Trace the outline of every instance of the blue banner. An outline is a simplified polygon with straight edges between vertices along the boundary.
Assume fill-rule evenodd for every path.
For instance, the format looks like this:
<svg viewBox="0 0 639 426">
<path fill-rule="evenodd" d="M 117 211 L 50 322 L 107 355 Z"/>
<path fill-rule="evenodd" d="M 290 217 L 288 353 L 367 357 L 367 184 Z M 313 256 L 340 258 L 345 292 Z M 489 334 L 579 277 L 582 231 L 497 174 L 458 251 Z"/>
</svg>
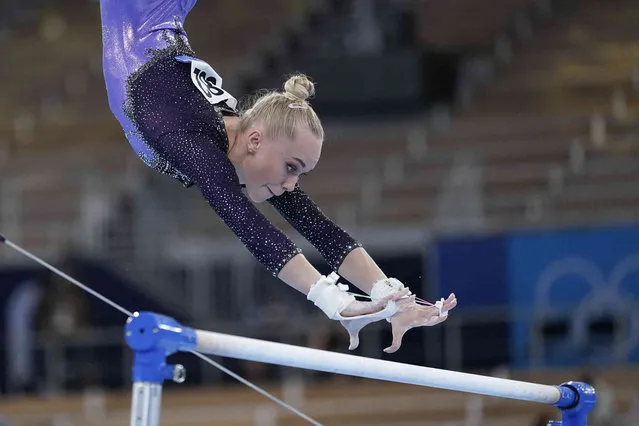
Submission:
<svg viewBox="0 0 639 426">
<path fill-rule="evenodd" d="M 518 232 L 499 236 L 461 237 L 441 240 L 434 244 L 430 252 L 431 277 L 436 289 L 431 298 L 444 297 L 454 291 L 459 301 L 458 313 L 462 314 L 464 309 L 500 306 L 509 306 L 517 319 L 509 324 L 502 344 L 508 355 L 508 363 L 525 368 L 535 361 L 547 366 L 563 366 L 626 362 L 639 362 L 639 226 L 619 226 Z M 481 337 L 500 332 L 492 330 Z"/>
<path fill-rule="evenodd" d="M 565 339 L 562 343 L 564 354 L 556 353 L 555 361 L 560 365 L 594 362 L 597 356 L 610 360 L 623 358 L 627 361 L 639 361 L 639 313 L 633 305 L 639 302 L 639 227 L 612 227 L 602 228 L 559 230 L 513 234 L 509 243 L 509 272 L 510 304 L 522 311 L 531 311 L 530 316 L 512 324 L 511 353 L 513 361 L 519 365 L 527 365 L 534 331 L 538 331 L 554 317 L 556 324 L 563 322 Z M 603 349 L 601 354 L 593 354 L 592 345 L 598 319 L 611 318 L 617 330 L 624 329 L 628 332 L 619 338 L 629 340 L 626 354 L 612 354 L 609 346 Z"/>
<path fill-rule="evenodd" d="M 507 239 L 503 236 L 483 236 L 477 237 L 441 240 L 430 249 L 430 278 L 435 284 L 433 294 L 429 294 L 431 301 L 447 296 L 452 292 L 458 296 L 458 305 L 453 315 L 461 315 L 465 311 L 477 308 L 485 308 L 508 305 L 509 297 L 507 266 Z M 453 366 L 465 369 L 483 369 L 510 363 L 508 318 L 502 320 L 485 323 L 465 322 L 459 331 L 462 342 L 462 354 L 447 354 L 444 347 L 443 359 L 449 356 L 460 356 L 461 365 Z M 441 367 L 449 368 L 445 362 Z M 445 333 L 450 330 L 444 328 Z"/>
<path fill-rule="evenodd" d="M 470 308 L 501 306 L 506 305 L 509 301 L 507 262 L 508 239 L 503 236 L 483 236 L 468 238 L 453 238 L 439 241 L 431 251 L 430 262 L 431 280 L 436 283 L 435 294 L 429 296 L 434 299 L 448 296 L 452 292 L 460 297 L 458 310 Z"/>
</svg>

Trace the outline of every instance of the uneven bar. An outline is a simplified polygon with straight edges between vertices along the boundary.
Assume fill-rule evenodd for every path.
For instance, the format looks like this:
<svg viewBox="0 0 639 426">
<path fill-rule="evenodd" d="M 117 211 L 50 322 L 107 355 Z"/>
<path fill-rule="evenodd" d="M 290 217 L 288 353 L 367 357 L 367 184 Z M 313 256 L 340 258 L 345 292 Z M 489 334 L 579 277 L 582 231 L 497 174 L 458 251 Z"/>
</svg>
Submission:
<svg viewBox="0 0 639 426">
<path fill-rule="evenodd" d="M 465 392 L 555 405 L 568 406 L 574 404 L 577 397 L 576 391 L 571 395 L 570 390 L 552 386 L 451 371 L 375 359 L 314 349 L 199 330 L 195 330 L 197 338 L 196 351 L 207 354 L 307 369 L 347 375 Z"/>
</svg>

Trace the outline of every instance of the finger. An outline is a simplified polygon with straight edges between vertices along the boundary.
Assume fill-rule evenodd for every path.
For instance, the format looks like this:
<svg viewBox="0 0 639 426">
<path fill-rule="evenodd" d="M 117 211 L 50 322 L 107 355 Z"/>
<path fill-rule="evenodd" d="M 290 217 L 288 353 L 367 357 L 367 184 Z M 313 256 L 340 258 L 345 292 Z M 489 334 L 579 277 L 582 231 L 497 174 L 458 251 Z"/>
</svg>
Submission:
<svg viewBox="0 0 639 426">
<path fill-rule="evenodd" d="M 444 304 L 444 309 L 447 310 L 447 311 L 452 309 L 457 306 L 457 299 L 453 299 L 453 300 Z"/>
<path fill-rule="evenodd" d="M 457 305 L 457 300 L 453 293 L 451 293 L 451 295 L 444 302 L 442 306 L 442 310 L 447 311 L 453 308 Z"/>
<path fill-rule="evenodd" d="M 397 351 L 401 346 L 403 337 L 406 332 L 409 329 L 405 328 L 399 329 L 394 327 L 393 332 L 393 340 L 391 346 L 388 347 L 383 350 L 386 353 L 393 353 Z"/>
</svg>

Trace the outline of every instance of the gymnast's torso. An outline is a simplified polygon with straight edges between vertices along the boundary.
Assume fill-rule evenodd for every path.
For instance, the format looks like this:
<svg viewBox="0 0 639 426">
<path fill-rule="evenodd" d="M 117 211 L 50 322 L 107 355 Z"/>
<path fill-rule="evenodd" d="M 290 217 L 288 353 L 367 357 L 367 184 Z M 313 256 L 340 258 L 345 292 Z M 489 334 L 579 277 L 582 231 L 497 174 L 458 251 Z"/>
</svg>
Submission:
<svg viewBox="0 0 639 426">
<path fill-rule="evenodd" d="M 174 123 L 173 129 L 167 128 L 166 115 L 158 120 L 164 125 L 163 130 L 148 126 L 142 131 L 134 114 L 147 113 L 163 109 L 157 99 L 175 95 L 169 92 L 181 76 L 184 83 L 190 80 L 188 67 L 194 68 L 190 61 L 196 61 L 196 65 L 209 66 L 196 58 L 183 27 L 184 22 L 197 0 L 100 0 L 103 41 L 103 70 L 110 109 L 121 125 L 128 140 L 137 155 L 149 166 L 177 179 L 187 186 L 192 184 L 190 179 L 170 164 L 152 147 L 149 139 L 161 130 L 165 132 L 178 129 L 185 124 L 183 120 Z M 226 134 L 222 135 L 218 114 L 211 105 L 207 121 L 219 121 L 211 130 L 211 134 L 217 134 L 223 145 Z M 233 113 L 236 100 L 227 94 L 228 101 L 216 99 L 223 107 L 223 112 Z M 146 97 L 148 102 L 152 96 L 157 108 L 135 109 L 135 105 L 143 103 L 140 97 Z M 148 87 L 141 87 L 143 83 L 138 81 L 140 76 L 150 71 L 154 67 L 162 70 L 154 70 L 155 80 L 145 79 Z M 209 74 L 215 75 L 221 84 L 221 78 L 209 67 Z M 179 115 L 189 114 L 189 110 L 184 108 Z M 180 89 L 192 91 L 194 87 Z M 158 71 L 166 75 L 161 78 Z M 185 65 L 172 62 L 181 62 Z"/>
</svg>

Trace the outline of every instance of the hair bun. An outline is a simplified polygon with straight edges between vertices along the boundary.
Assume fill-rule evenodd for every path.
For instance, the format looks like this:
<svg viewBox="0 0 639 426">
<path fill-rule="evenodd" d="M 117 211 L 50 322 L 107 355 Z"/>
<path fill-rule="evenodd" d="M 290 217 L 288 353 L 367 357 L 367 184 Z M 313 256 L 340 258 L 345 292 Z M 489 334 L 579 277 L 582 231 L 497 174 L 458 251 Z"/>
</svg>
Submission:
<svg viewBox="0 0 639 426">
<path fill-rule="evenodd" d="M 296 102 L 304 102 L 315 94 L 314 84 L 306 75 L 301 74 L 299 75 L 294 75 L 287 80 L 284 85 L 284 94 L 290 99 Z"/>
</svg>

